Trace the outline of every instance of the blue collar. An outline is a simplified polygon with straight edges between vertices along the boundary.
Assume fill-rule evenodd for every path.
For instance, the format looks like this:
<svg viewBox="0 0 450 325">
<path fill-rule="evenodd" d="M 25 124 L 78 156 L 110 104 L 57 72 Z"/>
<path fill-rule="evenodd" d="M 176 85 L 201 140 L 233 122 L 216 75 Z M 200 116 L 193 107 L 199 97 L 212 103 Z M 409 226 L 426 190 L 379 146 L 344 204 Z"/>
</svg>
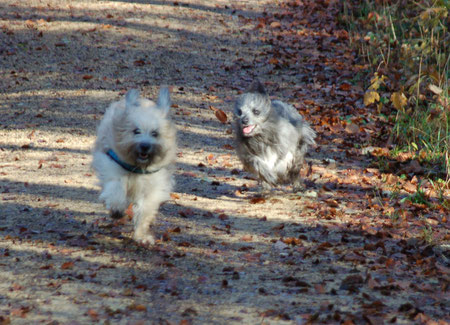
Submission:
<svg viewBox="0 0 450 325">
<path fill-rule="evenodd" d="M 149 174 L 154 173 L 160 170 L 161 169 L 154 170 L 150 170 L 150 171 L 139 167 L 131 165 L 119 159 L 119 158 L 115 152 L 111 149 L 109 149 L 106 153 L 110 158 L 123 168 L 128 171 L 132 173 L 141 174 Z"/>
</svg>

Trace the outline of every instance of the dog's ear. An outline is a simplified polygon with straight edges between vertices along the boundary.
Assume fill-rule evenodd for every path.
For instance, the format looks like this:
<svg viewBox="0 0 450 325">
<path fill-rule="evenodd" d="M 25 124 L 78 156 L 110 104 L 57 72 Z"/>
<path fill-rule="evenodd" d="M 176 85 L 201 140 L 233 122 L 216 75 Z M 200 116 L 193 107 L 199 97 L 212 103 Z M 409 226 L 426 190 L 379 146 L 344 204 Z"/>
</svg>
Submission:
<svg viewBox="0 0 450 325">
<path fill-rule="evenodd" d="M 263 95 L 267 95 L 267 93 L 263 85 L 259 80 L 255 80 L 251 85 L 248 91 L 248 92 L 253 93 L 257 93 Z"/>
<path fill-rule="evenodd" d="M 125 96 L 125 100 L 126 108 L 128 109 L 132 107 L 137 106 L 139 105 L 138 101 L 139 101 L 140 94 L 139 90 L 135 89 L 132 89 L 128 91 Z"/>
<path fill-rule="evenodd" d="M 160 88 L 160 89 L 157 101 L 157 104 L 158 108 L 162 110 L 166 113 L 169 111 L 171 104 L 170 95 L 168 87 L 164 86 Z"/>
</svg>

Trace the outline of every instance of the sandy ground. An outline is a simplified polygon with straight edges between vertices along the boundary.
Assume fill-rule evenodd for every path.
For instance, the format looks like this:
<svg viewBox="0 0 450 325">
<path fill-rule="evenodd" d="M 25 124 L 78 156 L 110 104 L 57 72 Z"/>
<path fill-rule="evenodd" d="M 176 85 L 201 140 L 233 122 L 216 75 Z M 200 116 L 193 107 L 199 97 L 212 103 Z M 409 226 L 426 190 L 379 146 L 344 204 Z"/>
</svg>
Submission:
<svg viewBox="0 0 450 325">
<path fill-rule="evenodd" d="M 429 293 L 443 284 L 440 279 L 430 279 L 409 269 L 403 269 L 406 278 L 418 277 L 418 285 L 427 285 L 428 290 L 418 292 L 399 283 L 392 284 L 389 267 L 376 280 L 370 277 L 371 263 L 361 263 L 360 247 L 380 242 L 376 234 L 347 228 L 346 223 L 350 218 L 369 216 L 361 196 L 347 191 L 337 192 L 324 185 L 348 168 L 364 174 L 364 160 L 347 167 L 345 153 L 320 140 L 322 150 L 312 150 L 309 159 L 313 167 L 307 178 L 308 192 L 293 195 L 288 187 L 278 190 L 265 200 L 255 200 L 256 182 L 244 172 L 234 152 L 230 120 L 224 125 L 216 118 L 210 106 L 224 111 L 231 120 L 233 100 L 257 75 L 279 85 L 275 94 L 279 98 L 295 81 L 295 75 L 268 74 L 268 67 L 256 58 L 268 46 L 260 40 L 251 21 L 275 4 L 265 1 L 62 1 L 7 1 L 0 2 L 0 53 L 1 57 L 0 108 L 0 324 L 83 324 L 87 323 L 156 324 L 300 324 L 318 321 L 333 323 L 349 321 L 377 324 L 377 318 L 409 324 L 420 311 L 443 320 L 448 312 L 439 295 Z M 161 84 L 171 85 L 173 103 L 172 114 L 178 128 L 179 150 L 175 176 L 176 186 L 171 200 L 163 205 L 153 229 L 158 239 L 155 246 L 148 249 L 135 245 L 131 239 L 131 222 L 114 223 L 98 200 L 98 186 L 89 162 L 96 126 L 109 103 L 118 99 L 130 88 L 139 88 L 146 97 L 154 98 Z M 365 257 L 379 261 L 383 248 L 395 252 L 395 243 L 386 242 L 386 248 L 378 246 Z M 330 206 L 334 211 L 318 214 L 322 206 Z M 419 305 L 421 309 L 413 315 L 408 315 Z"/>
</svg>

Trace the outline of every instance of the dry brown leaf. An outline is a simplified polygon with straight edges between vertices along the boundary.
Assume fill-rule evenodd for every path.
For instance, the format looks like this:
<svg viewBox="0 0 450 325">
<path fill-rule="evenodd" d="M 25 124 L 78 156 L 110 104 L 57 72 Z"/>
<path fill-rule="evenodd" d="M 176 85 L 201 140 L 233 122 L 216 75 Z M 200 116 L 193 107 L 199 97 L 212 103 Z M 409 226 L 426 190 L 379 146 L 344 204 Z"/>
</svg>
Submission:
<svg viewBox="0 0 450 325">
<path fill-rule="evenodd" d="M 360 130 L 358 125 L 354 124 L 355 123 L 351 123 L 346 126 L 345 130 L 347 133 L 354 134 L 359 133 Z"/>
<path fill-rule="evenodd" d="M 279 28 L 281 27 L 281 23 L 279 22 L 272 22 L 270 25 L 271 28 Z"/>
<path fill-rule="evenodd" d="M 87 313 L 93 320 L 98 320 L 98 316 L 99 316 L 97 312 L 95 310 L 91 309 L 89 309 Z"/>
<path fill-rule="evenodd" d="M 68 262 L 66 262 L 61 265 L 61 269 L 65 270 L 68 269 L 72 269 L 74 266 L 74 262 L 70 261 Z"/>
<path fill-rule="evenodd" d="M 251 198 L 250 201 L 251 204 L 262 204 L 266 202 L 266 200 L 262 197 L 253 197 L 255 198 Z"/>
<path fill-rule="evenodd" d="M 440 95 L 443 91 L 443 89 L 437 86 L 430 84 L 428 88 L 429 88 L 430 91 L 437 95 Z"/>
<path fill-rule="evenodd" d="M 405 185 L 404 183 L 403 187 L 407 192 L 411 193 L 415 193 L 417 189 L 416 185 L 415 185 L 408 181 L 409 182 L 405 182 Z"/>
<path fill-rule="evenodd" d="M 215 111 L 215 115 L 220 122 L 224 124 L 226 123 L 228 119 L 227 120 L 227 116 L 225 112 L 219 109 L 218 109 Z"/>
</svg>

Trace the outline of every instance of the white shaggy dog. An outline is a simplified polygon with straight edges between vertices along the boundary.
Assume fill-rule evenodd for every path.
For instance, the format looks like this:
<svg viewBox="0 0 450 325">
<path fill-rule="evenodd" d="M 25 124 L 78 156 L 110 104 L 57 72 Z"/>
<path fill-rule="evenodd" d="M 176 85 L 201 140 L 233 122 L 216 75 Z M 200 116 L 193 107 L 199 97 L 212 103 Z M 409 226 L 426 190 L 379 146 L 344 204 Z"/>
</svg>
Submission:
<svg viewBox="0 0 450 325">
<path fill-rule="evenodd" d="M 176 158 L 176 129 L 169 116 L 170 100 L 168 88 L 163 87 L 160 91 L 157 103 L 140 97 L 138 90 L 130 90 L 122 100 L 112 103 L 106 112 L 98 128 L 97 138 L 93 152 L 93 166 L 102 187 L 100 199 L 110 211 L 112 218 L 118 218 L 122 217 L 129 204 L 133 205 L 134 240 L 143 244 L 154 244 L 154 239 L 149 228 L 157 213 L 161 203 L 169 199 L 173 184 L 171 167 Z"/>
</svg>

